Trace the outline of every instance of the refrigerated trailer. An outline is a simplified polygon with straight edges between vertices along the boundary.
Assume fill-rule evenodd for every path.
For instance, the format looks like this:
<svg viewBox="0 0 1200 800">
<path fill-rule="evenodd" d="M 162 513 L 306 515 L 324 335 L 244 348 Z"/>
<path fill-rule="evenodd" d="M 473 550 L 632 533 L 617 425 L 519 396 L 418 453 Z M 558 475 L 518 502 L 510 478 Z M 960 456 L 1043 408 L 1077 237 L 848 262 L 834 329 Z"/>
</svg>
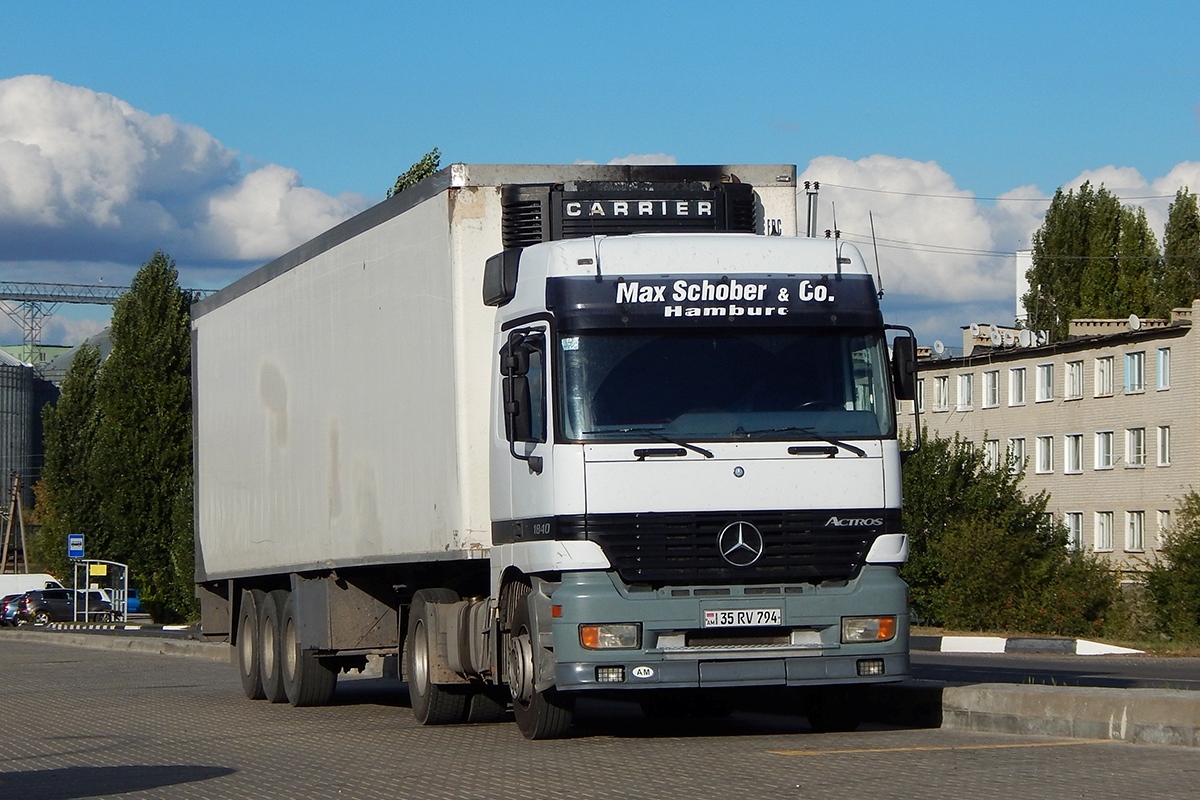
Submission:
<svg viewBox="0 0 1200 800">
<path fill-rule="evenodd" d="M 576 698 L 587 692 L 624 691 L 649 710 L 745 687 L 810 687 L 812 719 L 840 725 L 838 688 L 901 680 L 909 674 L 907 588 L 897 572 L 909 550 L 900 523 L 901 486 L 895 400 L 913 396 L 916 345 L 910 331 L 888 343 L 874 282 L 857 248 L 841 240 L 798 237 L 794 166 L 496 166 L 455 164 L 271 262 L 193 307 L 196 581 L 205 636 L 230 642 L 246 696 L 300 706 L 329 702 L 340 672 L 363 668 L 369 657 L 398 656 L 417 720 L 428 725 L 513 717 L 527 739 L 555 738 L 569 730 Z"/>
</svg>

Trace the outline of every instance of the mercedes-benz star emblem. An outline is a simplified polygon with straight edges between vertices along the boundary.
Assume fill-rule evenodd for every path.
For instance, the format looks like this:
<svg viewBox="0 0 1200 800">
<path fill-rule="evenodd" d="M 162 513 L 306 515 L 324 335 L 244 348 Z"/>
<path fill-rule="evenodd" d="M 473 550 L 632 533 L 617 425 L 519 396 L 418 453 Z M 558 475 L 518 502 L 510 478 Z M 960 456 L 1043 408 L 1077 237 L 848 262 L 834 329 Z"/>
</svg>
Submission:
<svg viewBox="0 0 1200 800">
<path fill-rule="evenodd" d="M 719 535 L 717 545 L 722 558 L 733 566 L 746 567 L 755 563 L 762 555 L 764 548 L 764 541 L 761 533 L 755 525 L 744 521 L 737 521 L 726 526 Z"/>
</svg>

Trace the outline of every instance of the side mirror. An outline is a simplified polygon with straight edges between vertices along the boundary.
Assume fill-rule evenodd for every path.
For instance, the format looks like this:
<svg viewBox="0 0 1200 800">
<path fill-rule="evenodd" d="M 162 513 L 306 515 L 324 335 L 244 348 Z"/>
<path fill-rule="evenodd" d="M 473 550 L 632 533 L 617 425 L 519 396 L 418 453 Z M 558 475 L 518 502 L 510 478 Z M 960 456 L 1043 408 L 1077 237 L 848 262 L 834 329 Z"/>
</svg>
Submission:
<svg viewBox="0 0 1200 800">
<path fill-rule="evenodd" d="M 917 372 L 916 339 L 912 336 L 901 336 L 894 338 L 892 346 L 892 367 L 894 388 L 897 399 L 904 400 L 913 400 L 916 394 Z"/>
<path fill-rule="evenodd" d="M 531 397 L 528 378 L 523 375 L 506 377 L 502 381 L 505 429 L 506 437 L 509 442 L 532 441 Z"/>
</svg>

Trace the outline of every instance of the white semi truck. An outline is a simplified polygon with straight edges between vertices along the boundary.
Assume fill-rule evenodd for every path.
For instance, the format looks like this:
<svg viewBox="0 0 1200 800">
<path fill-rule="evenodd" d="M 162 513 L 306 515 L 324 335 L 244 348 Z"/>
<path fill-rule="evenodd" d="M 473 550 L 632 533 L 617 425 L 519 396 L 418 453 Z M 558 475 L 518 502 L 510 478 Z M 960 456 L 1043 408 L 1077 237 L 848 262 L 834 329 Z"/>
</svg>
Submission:
<svg viewBox="0 0 1200 800">
<path fill-rule="evenodd" d="M 838 687 L 902 680 L 909 674 L 907 588 L 897 572 L 908 553 L 900 522 L 901 482 L 895 399 L 912 397 L 916 347 L 911 331 L 888 344 L 873 279 L 854 245 L 797 236 L 795 166 L 496 166 L 455 164 L 301 246 L 197 304 L 193 309 L 196 577 L 204 635 L 231 642 L 246 696 L 306 706 L 330 701 L 339 672 L 362 668 L 372 656 L 399 656 L 415 716 L 425 725 L 481 721 L 512 713 L 527 739 L 554 738 L 567 732 L 578 695 L 601 690 L 635 692 L 649 713 L 685 703 L 720 702 L 722 689 L 810 686 L 809 718 L 828 726 L 849 724 Z"/>
</svg>

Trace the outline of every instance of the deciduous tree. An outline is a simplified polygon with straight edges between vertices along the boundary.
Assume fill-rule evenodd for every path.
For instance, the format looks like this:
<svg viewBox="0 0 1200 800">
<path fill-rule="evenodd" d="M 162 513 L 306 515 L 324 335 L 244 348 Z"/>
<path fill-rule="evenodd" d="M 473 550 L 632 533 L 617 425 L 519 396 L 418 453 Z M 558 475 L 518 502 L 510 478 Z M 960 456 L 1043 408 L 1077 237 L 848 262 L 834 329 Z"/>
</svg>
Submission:
<svg viewBox="0 0 1200 800">
<path fill-rule="evenodd" d="M 100 505 L 101 518 L 106 526 L 110 558 L 128 563 L 141 592 L 143 604 L 160 620 L 187 618 L 194 613 L 191 499 L 192 461 L 190 358 L 190 295 L 179 288 L 175 263 L 159 251 L 136 274 L 129 291 L 117 300 L 112 321 L 112 352 L 99 374 L 97 393 L 102 419 L 92 465 L 104 490 Z"/>
</svg>

